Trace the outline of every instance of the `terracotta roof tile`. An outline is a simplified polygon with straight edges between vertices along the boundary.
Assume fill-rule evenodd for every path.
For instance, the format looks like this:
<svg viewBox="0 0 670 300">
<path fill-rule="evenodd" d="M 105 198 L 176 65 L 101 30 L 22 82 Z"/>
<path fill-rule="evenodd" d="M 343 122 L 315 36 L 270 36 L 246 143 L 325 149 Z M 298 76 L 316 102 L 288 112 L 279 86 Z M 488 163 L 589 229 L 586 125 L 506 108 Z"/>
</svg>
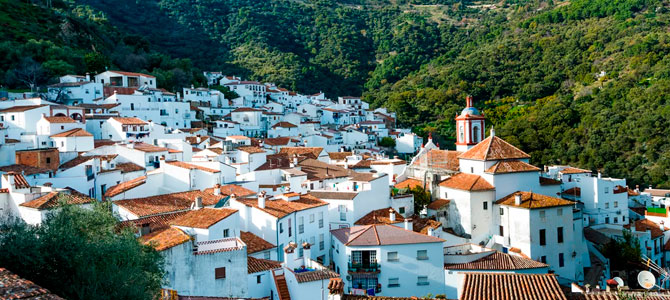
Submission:
<svg viewBox="0 0 670 300">
<path fill-rule="evenodd" d="M 31 187 L 23 175 L 16 173 L 14 173 L 14 184 L 16 189 L 30 188 Z"/>
<path fill-rule="evenodd" d="M 197 190 L 182 192 L 159 195 L 148 197 L 114 201 L 114 204 L 124 208 L 136 216 L 141 217 L 179 211 L 189 210 L 196 197 L 202 197 L 202 202 L 204 206 L 211 206 L 217 204 L 224 196 L 218 196 Z"/>
<path fill-rule="evenodd" d="M 356 225 L 362 225 L 385 224 L 394 224 L 402 222 L 406 219 L 391 207 L 374 210 L 362 217 L 353 224 Z M 392 212 L 395 216 L 395 221 L 391 221 L 390 216 Z"/>
<path fill-rule="evenodd" d="M 660 225 L 648 219 L 643 219 L 635 221 L 635 231 L 640 232 L 644 232 L 648 230 L 651 230 L 651 235 L 652 239 L 659 238 L 657 237 L 663 236 L 663 234 L 664 230 L 661 230 Z M 629 230 L 631 226 L 632 225 L 628 224 L 623 226 L 626 228 L 629 228 Z M 665 230 L 669 230 L 666 227 Z"/>
<path fill-rule="evenodd" d="M 247 246 L 247 254 L 251 254 L 275 248 L 276 246 L 262 238 L 250 232 L 240 231 L 240 238 Z"/>
<path fill-rule="evenodd" d="M 559 180 L 557 180 L 550 178 L 540 176 L 539 179 L 540 185 L 559 185 L 563 183 Z"/>
<path fill-rule="evenodd" d="M 131 147 L 134 149 L 145 152 L 163 152 L 163 151 L 167 152 L 169 148 L 164 147 L 160 147 L 145 143 L 141 142 L 137 142 L 139 143 L 134 143 Z"/>
<path fill-rule="evenodd" d="M 262 153 L 264 153 L 266 152 L 262 149 L 258 147 L 252 146 L 241 146 L 243 147 L 239 147 L 236 149 L 250 154 Z"/>
<path fill-rule="evenodd" d="M 420 166 L 429 168 L 444 169 L 454 171 L 459 171 L 459 162 L 458 157 L 463 153 L 458 151 L 452 151 L 446 150 L 432 149 L 414 161 L 413 166 Z"/>
<path fill-rule="evenodd" d="M 53 123 L 75 123 L 77 122 L 73 119 L 69 117 L 65 116 L 51 116 L 49 117 L 44 117 L 48 122 Z"/>
<path fill-rule="evenodd" d="M 238 211 L 234 209 L 218 208 L 200 208 L 202 209 L 193 210 L 189 211 L 183 215 L 173 220 L 170 225 L 172 225 L 205 229 L 210 227 L 237 212 Z"/>
<path fill-rule="evenodd" d="M 589 173 L 593 173 L 589 170 L 581 169 L 572 167 L 568 167 L 560 171 L 561 174 L 572 174 Z"/>
<path fill-rule="evenodd" d="M 313 190 L 309 192 L 310 193 L 308 194 L 320 199 L 344 200 L 353 200 L 357 195 L 358 197 L 358 193 L 352 192 L 327 191 L 319 191 Z"/>
<path fill-rule="evenodd" d="M 57 192 L 49 192 L 47 194 L 30 201 L 19 204 L 22 206 L 42 210 L 54 208 L 58 206 L 60 201 L 63 201 L 67 204 L 75 205 L 80 204 L 86 204 L 94 202 L 95 200 L 84 195 L 80 193 L 75 192 L 70 194 Z"/>
<path fill-rule="evenodd" d="M 116 185 L 111 187 L 105 192 L 104 196 L 107 197 L 113 197 L 146 183 L 146 176 L 141 176 L 134 179 L 124 182 L 122 182 Z"/>
<path fill-rule="evenodd" d="M 433 210 L 438 210 L 443 207 L 449 205 L 450 201 L 451 200 L 445 199 L 438 199 L 428 204 L 427 208 Z"/>
<path fill-rule="evenodd" d="M 394 187 L 397 189 L 402 189 L 406 188 L 410 189 L 414 188 L 418 186 L 423 188 L 423 182 L 420 180 L 412 178 L 408 178 L 401 182 L 395 184 Z"/>
<path fill-rule="evenodd" d="M 464 159 L 488 161 L 493 160 L 516 159 L 531 158 L 528 154 L 519 149 L 500 138 L 496 136 L 490 136 L 459 156 L 460 159 Z"/>
<path fill-rule="evenodd" d="M 500 161 L 486 170 L 485 173 L 501 174 L 505 173 L 526 172 L 533 172 L 540 171 L 540 168 L 519 160 L 506 160 L 504 161 Z"/>
<path fill-rule="evenodd" d="M 141 73 L 132 72 L 113 70 L 109 70 L 109 72 L 115 73 L 127 76 L 139 77 L 140 76 L 150 78 L 155 78 L 155 76 L 147 74 Z"/>
<path fill-rule="evenodd" d="M 334 278 L 340 278 L 339 274 L 327 269 L 323 269 L 319 270 L 311 271 L 299 273 L 295 273 L 296 281 L 299 283 L 309 282 Z"/>
<path fill-rule="evenodd" d="M 646 292 L 634 291 L 623 291 L 620 293 L 616 292 L 596 291 L 598 292 L 578 293 L 566 293 L 568 299 L 573 300 L 670 300 L 670 294 L 665 292 L 661 293 L 655 291 L 651 292 L 645 291 Z"/>
<path fill-rule="evenodd" d="M 551 274 L 524 274 L 502 273 L 466 273 L 463 284 L 463 290 L 459 300 L 479 300 L 483 299 L 492 300 L 522 299 L 531 300 L 567 300 L 558 283 L 555 275 Z"/>
<path fill-rule="evenodd" d="M 140 218 L 139 219 L 129 220 L 123 221 L 119 223 L 119 226 L 122 227 L 132 226 L 138 229 L 142 228 L 145 225 L 149 227 L 149 232 L 154 232 L 158 230 L 168 228 L 172 220 L 185 214 L 190 211 L 178 211 L 180 212 L 169 213 Z"/>
<path fill-rule="evenodd" d="M 179 245 L 189 241 L 191 237 L 179 228 L 171 227 L 165 229 L 154 232 L 140 237 L 140 241 L 145 244 L 153 246 L 157 251 L 162 251 Z"/>
<path fill-rule="evenodd" d="M 281 267 L 281 263 L 276 261 L 255 258 L 250 256 L 247 257 L 248 270 L 248 274 L 251 274 L 270 270 L 277 269 Z"/>
<path fill-rule="evenodd" d="M 335 160 L 343 160 L 347 157 L 353 154 L 351 153 L 353 152 L 328 152 L 328 155 L 330 159 Z"/>
<path fill-rule="evenodd" d="M 279 137 L 275 138 L 267 138 L 263 140 L 263 143 L 270 146 L 280 146 L 287 145 L 290 143 L 291 139 L 290 137 Z"/>
<path fill-rule="evenodd" d="M 419 217 L 412 219 L 412 228 L 414 232 L 420 233 L 426 235 L 428 235 L 428 229 L 432 229 L 435 230 L 439 229 L 442 225 L 442 223 L 428 218 L 417 218 Z"/>
<path fill-rule="evenodd" d="M 35 105 L 19 106 L 15 106 L 3 109 L 0 109 L 0 113 L 15 112 L 23 112 L 34 109 L 46 106 L 48 105 L 44 104 L 42 105 Z"/>
<path fill-rule="evenodd" d="M 288 201 L 279 199 L 277 200 L 266 200 L 265 208 L 259 208 L 257 199 L 238 199 L 238 201 L 248 206 L 258 209 L 278 218 L 282 218 L 287 215 L 294 212 L 328 205 L 328 203 L 317 198 L 311 195 L 302 195 L 299 200 Z"/>
<path fill-rule="evenodd" d="M 185 169 L 194 170 L 196 169 L 199 170 L 211 173 L 218 173 L 221 171 L 213 169 L 194 164 L 178 161 L 171 161 L 165 163 L 167 164 L 181 168 Z"/>
<path fill-rule="evenodd" d="M 148 123 L 138 118 L 130 117 L 113 117 L 110 119 L 112 119 L 124 125 L 147 125 Z"/>
<path fill-rule="evenodd" d="M 577 187 L 573 187 L 573 188 L 568 189 L 562 192 L 562 194 L 567 195 L 574 196 L 578 197 L 581 196 L 581 188 Z"/>
<path fill-rule="evenodd" d="M 80 128 L 77 128 L 66 131 L 57 134 L 51 135 L 52 138 L 57 137 L 93 137 L 93 135 L 85 130 Z"/>
<path fill-rule="evenodd" d="M 475 270 L 479 271 L 488 270 L 494 271 L 509 270 L 517 270 L 541 268 L 548 268 L 548 265 L 537 261 L 522 257 L 499 252 L 494 250 L 488 255 L 479 259 L 470 262 L 453 264 L 445 264 L 443 268 L 451 270 Z"/>
<path fill-rule="evenodd" d="M 310 158 L 317 159 L 323 151 L 323 147 L 283 147 L 279 152 L 280 154 L 284 154 L 290 156 L 288 157 L 299 156 L 306 156 Z"/>
<path fill-rule="evenodd" d="M 424 235 L 413 231 L 409 231 L 393 225 L 367 225 L 365 226 L 353 226 L 353 227 L 331 230 L 331 234 L 341 242 L 349 246 L 366 246 L 389 245 L 407 244 L 444 242 L 444 240 L 436 237 Z"/>
<path fill-rule="evenodd" d="M 530 192 L 521 192 L 517 191 L 506 196 L 496 201 L 496 204 L 531 209 L 552 207 L 563 206 L 569 206 L 574 205 L 574 202 L 558 198 Z M 515 204 L 515 194 L 520 194 L 522 199 L 520 200 L 522 201 L 520 205 Z"/>
<path fill-rule="evenodd" d="M 41 287 L 29 280 L 24 279 L 4 268 L 0 268 L 0 299 L 20 299 L 43 300 L 62 300 L 64 299 L 49 292 L 49 290 Z"/>
<path fill-rule="evenodd" d="M 245 140 L 249 140 L 250 138 L 246 136 L 238 135 L 233 135 L 225 137 L 228 139 Z"/>
<path fill-rule="evenodd" d="M 342 167 L 325 163 L 312 158 L 308 158 L 298 163 L 298 166 L 300 166 L 300 170 L 306 173 L 309 180 L 319 180 L 337 178 L 354 176 L 357 173 L 352 170 L 346 169 Z"/>
<path fill-rule="evenodd" d="M 126 173 L 139 171 L 143 171 L 146 169 L 145 168 L 133 163 L 129 162 L 125 163 L 118 163 L 116 164 L 116 168 L 121 170 L 122 173 Z"/>
<path fill-rule="evenodd" d="M 439 183 L 439 186 L 462 190 L 471 191 L 478 191 L 495 190 L 494 186 L 487 181 L 479 175 L 470 174 L 466 173 L 460 173 L 455 175 L 454 175 Z"/>
<path fill-rule="evenodd" d="M 225 196 L 229 196 L 230 195 L 235 194 L 237 198 L 243 198 L 256 195 L 256 192 L 253 191 L 238 185 L 232 184 L 227 184 L 229 185 L 224 185 L 220 187 L 220 194 Z M 208 188 L 204 190 L 209 193 L 213 193 L 213 192 L 215 188 Z"/>
<path fill-rule="evenodd" d="M 289 122 L 281 121 L 283 122 L 279 122 L 273 125 L 271 128 L 276 128 L 280 127 L 285 128 L 297 128 L 297 126 L 296 125 Z"/>
<path fill-rule="evenodd" d="M 19 164 L 14 164 L 12 165 L 4 166 L 0 167 L 0 171 L 8 173 L 10 172 L 14 172 L 18 174 L 28 175 L 41 174 L 51 172 L 52 170 L 44 168 L 37 167 Z"/>
</svg>

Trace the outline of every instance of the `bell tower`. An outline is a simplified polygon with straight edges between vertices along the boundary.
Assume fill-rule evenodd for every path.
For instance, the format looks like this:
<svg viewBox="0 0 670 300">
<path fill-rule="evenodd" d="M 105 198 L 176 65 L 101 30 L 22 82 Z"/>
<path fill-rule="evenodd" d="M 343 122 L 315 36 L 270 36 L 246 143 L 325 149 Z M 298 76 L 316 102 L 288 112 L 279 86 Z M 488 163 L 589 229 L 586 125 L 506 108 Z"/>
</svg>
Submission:
<svg viewBox="0 0 670 300">
<path fill-rule="evenodd" d="M 465 152 L 484 139 L 485 118 L 473 105 L 473 99 L 471 95 L 466 96 L 466 106 L 459 115 L 455 118 L 456 122 L 456 150 L 458 151 Z"/>
</svg>

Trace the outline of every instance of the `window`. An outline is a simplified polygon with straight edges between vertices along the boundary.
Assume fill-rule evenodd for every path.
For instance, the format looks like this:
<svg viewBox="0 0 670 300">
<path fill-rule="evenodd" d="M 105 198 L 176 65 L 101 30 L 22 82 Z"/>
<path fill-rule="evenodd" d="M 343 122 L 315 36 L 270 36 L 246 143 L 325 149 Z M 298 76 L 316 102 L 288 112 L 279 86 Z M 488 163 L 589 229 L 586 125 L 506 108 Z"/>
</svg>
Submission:
<svg viewBox="0 0 670 300">
<path fill-rule="evenodd" d="M 387 255 L 387 261 L 390 261 L 395 262 L 399 261 L 398 254 L 398 252 L 388 252 Z"/>
<path fill-rule="evenodd" d="M 405 207 L 403 206 L 404 207 L 399 207 L 399 212 L 400 214 L 404 214 L 405 212 Z"/>
<path fill-rule="evenodd" d="M 223 232 L 223 237 L 225 238 L 229 237 L 229 229 L 224 229 Z"/>
<path fill-rule="evenodd" d="M 220 267 L 222 268 L 215 268 L 215 279 L 225 279 L 226 277 L 226 271 L 225 267 Z"/>
<path fill-rule="evenodd" d="M 303 232 L 304 234 L 304 218 L 302 215 L 300 218 L 299 216 L 298 223 L 298 233 L 302 234 Z"/>
<path fill-rule="evenodd" d="M 476 126 L 474 126 L 473 129 L 473 135 L 472 142 L 478 142 L 479 140 L 479 128 Z"/>
<path fill-rule="evenodd" d="M 559 267 L 564 267 L 564 255 L 563 253 L 559 253 L 558 260 L 559 258 Z"/>
<path fill-rule="evenodd" d="M 420 286 L 424 286 L 429 285 L 428 278 L 427 276 L 418 276 L 417 279 L 417 285 Z"/>
<path fill-rule="evenodd" d="M 557 230 L 557 242 L 559 243 L 563 243 L 563 227 L 558 227 Z"/>
<path fill-rule="evenodd" d="M 323 233 L 322 232 L 319 236 L 319 250 L 324 250 L 325 248 L 325 238 Z"/>
<path fill-rule="evenodd" d="M 539 231 L 540 245 L 542 246 L 546 245 L 546 230 L 544 229 L 540 229 Z"/>
<path fill-rule="evenodd" d="M 446 192 L 444 192 L 444 198 L 447 199 L 448 199 L 448 193 Z"/>
<path fill-rule="evenodd" d="M 427 250 L 417 250 L 417 260 L 428 260 Z"/>
<path fill-rule="evenodd" d="M 319 228 L 323 228 L 324 224 L 324 219 L 323 212 L 319 212 Z"/>
<path fill-rule="evenodd" d="M 541 262 L 546 264 L 547 263 L 546 256 L 541 256 L 540 261 Z"/>
<path fill-rule="evenodd" d="M 45 159 L 46 163 L 46 164 L 50 164 L 51 163 L 51 159 L 52 158 L 48 157 Z"/>
<path fill-rule="evenodd" d="M 605 217 L 605 223 L 608 224 L 609 224 L 609 217 Z"/>
<path fill-rule="evenodd" d="M 500 236 L 504 236 L 504 228 L 501 224 L 501 226 L 499 226 L 499 234 Z"/>
<path fill-rule="evenodd" d="M 539 212 L 539 216 L 541 221 L 545 221 L 546 219 L 546 213 L 544 210 Z"/>
<path fill-rule="evenodd" d="M 400 286 L 399 282 L 399 278 L 389 278 L 388 287 L 398 287 Z"/>
<path fill-rule="evenodd" d="M 340 220 L 342 221 L 346 221 L 346 211 L 347 209 L 345 205 L 340 205 L 338 206 L 338 210 L 340 213 Z"/>
<path fill-rule="evenodd" d="M 261 282 L 261 275 L 257 275 L 256 278 L 257 285 L 258 284 L 262 283 Z"/>
<path fill-rule="evenodd" d="M 280 233 L 283 233 L 283 223 L 279 223 L 279 229 Z"/>
<path fill-rule="evenodd" d="M 606 194 L 610 193 L 609 192 L 609 187 L 605 187 L 604 192 Z"/>
<path fill-rule="evenodd" d="M 614 204 L 614 208 L 618 208 L 618 202 L 615 201 L 613 204 Z"/>
<path fill-rule="evenodd" d="M 483 203 L 483 210 L 487 210 L 488 208 L 488 203 L 489 202 L 485 201 Z"/>
<path fill-rule="evenodd" d="M 504 209 L 501 207 L 500 206 L 499 213 L 501 216 L 504 215 Z"/>
<path fill-rule="evenodd" d="M 557 211 L 557 216 L 561 216 L 563 215 L 563 211 L 562 208 L 558 208 Z"/>
<path fill-rule="evenodd" d="M 315 219 L 315 215 L 314 214 L 310 214 L 310 223 L 314 223 Z"/>
<path fill-rule="evenodd" d="M 288 236 L 291 237 L 292 235 L 292 227 L 291 220 L 289 217 L 288 222 Z"/>
<path fill-rule="evenodd" d="M 474 167 L 471 167 L 471 173 L 474 173 Z"/>
<path fill-rule="evenodd" d="M 616 217 L 615 216 L 613 221 L 615 224 L 618 223 L 618 218 Z"/>
<path fill-rule="evenodd" d="M 464 141 L 464 128 L 462 124 L 459 128 L 459 141 L 462 142 Z"/>
<path fill-rule="evenodd" d="M 13 115 L 11 115 L 11 120 L 14 121 L 15 120 L 15 116 Z"/>
<path fill-rule="evenodd" d="M 269 251 L 265 251 L 267 252 L 264 252 L 264 258 L 266 259 L 270 259 L 271 257 L 271 253 Z"/>
</svg>

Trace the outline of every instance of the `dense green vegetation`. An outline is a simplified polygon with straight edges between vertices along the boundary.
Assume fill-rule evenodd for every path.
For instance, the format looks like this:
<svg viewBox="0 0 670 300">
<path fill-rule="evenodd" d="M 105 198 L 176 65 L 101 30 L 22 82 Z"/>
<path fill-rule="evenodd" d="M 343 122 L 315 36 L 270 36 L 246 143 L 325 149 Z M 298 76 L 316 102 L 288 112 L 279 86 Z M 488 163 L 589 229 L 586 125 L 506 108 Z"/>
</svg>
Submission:
<svg viewBox="0 0 670 300">
<path fill-rule="evenodd" d="M 20 222 L 0 228 L 0 260 L 2 266 L 22 277 L 35 282 L 53 293 L 66 299 L 154 299 L 160 290 L 163 273 L 162 256 L 150 246 L 142 245 L 130 230 L 123 230 L 119 232 L 117 226 L 118 220 L 111 212 L 111 203 L 96 203 L 94 210 L 89 210 L 74 206 L 64 206 L 59 214 L 54 214 L 39 227 L 27 225 Z"/>
<path fill-rule="evenodd" d="M 606 176 L 627 177 L 631 184 L 650 184 L 670 187 L 670 113 L 665 102 L 670 85 L 669 27 L 670 7 L 662 0 L 575 0 L 568 2 L 532 0 L 483 1 L 431 0 L 309 0 L 291 1 L 269 0 L 152 0 L 140 1 L 88 0 L 53 0 L 55 8 L 46 8 L 42 1 L 26 2 L 2 0 L 3 8 L 0 18 L 4 25 L 0 32 L 9 38 L 0 43 L 0 78 L 9 88 L 27 87 L 19 72 L 39 63 L 43 79 L 68 72 L 96 71 L 108 67 L 156 74 L 160 86 L 173 90 L 203 80 L 198 69 L 221 71 L 255 80 L 269 81 L 305 93 L 324 91 L 328 96 L 361 95 L 375 107 L 385 106 L 398 114 L 398 123 L 426 136 L 431 131 L 442 146 L 453 147 L 454 117 L 463 108 L 465 94 L 474 95 L 476 105 L 486 114 L 488 125 L 496 128 L 497 134 L 531 154 L 533 164 L 569 164 L 600 171 Z M 14 21 L 13 15 L 27 16 Z"/>
</svg>

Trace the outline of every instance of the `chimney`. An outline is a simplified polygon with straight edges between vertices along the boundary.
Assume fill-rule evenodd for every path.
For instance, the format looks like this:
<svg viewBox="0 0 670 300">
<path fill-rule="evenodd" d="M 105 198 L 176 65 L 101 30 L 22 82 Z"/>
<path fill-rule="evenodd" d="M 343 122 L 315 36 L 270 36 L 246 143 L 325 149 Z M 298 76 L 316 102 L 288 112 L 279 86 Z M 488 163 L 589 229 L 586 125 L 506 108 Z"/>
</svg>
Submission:
<svg viewBox="0 0 670 300">
<path fill-rule="evenodd" d="M 220 184 L 216 184 L 214 188 L 213 193 L 214 195 L 219 196 L 220 194 L 220 186 L 221 188 Z"/>
<path fill-rule="evenodd" d="M 515 195 L 514 193 L 515 202 L 514 200 L 515 205 L 519 206 L 520 204 L 521 206 L 522 200 L 522 194 L 520 193 L 516 193 Z"/>
<path fill-rule="evenodd" d="M 192 89 L 194 89 L 194 85 L 192 83 L 191 88 Z"/>
<path fill-rule="evenodd" d="M 413 231 L 413 224 L 411 218 L 405 218 L 404 223 L 404 229 L 406 230 Z"/>
<path fill-rule="evenodd" d="M 258 204 L 259 208 L 263 209 L 265 208 L 266 200 L 266 193 L 267 192 L 263 191 L 258 195 Z"/>
<path fill-rule="evenodd" d="M 434 236 L 434 229 L 432 227 L 428 227 L 427 235 L 430 236 Z"/>
<path fill-rule="evenodd" d="M 473 105 L 472 106 L 473 99 L 472 95 L 467 95 L 466 98 L 466 107 L 472 107 Z"/>
<path fill-rule="evenodd" d="M 236 194 L 232 193 L 231 195 L 230 193 L 230 199 L 231 201 L 235 201 L 236 199 Z"/>
<path fill-rule="evenodd" d="M 598 172 L 597 177 L 598 179 L 602 179 L 600 178 L 602 177 L 600 172 Z"/>
<path fill-rule="evenodd" d="M 284 258 L 284 263 L 285 267 L 292 269 L 292 264 L 295 260 L 294 256 L 295 250 L 296 247 L 297 249 L 297 245 L 293 242 L 290 242 L 289 244 L 285 246 L 283 250 L 284 250 L 285 253 Z"/>
<path fill-rule="evenodd" d="M 89 82 L 91 81 L 91 78 L 90 73 L 87 72 L 85 75 L 86 75 L 86 81 Z"/>
<path fill-rule="evenodd" d="M 193 209 L 196 210 L 203 208 L 202 199 L 202 198 L 203 197 L 199 196 L 195 198 L 194 205 Z"/>
<path fill-rule="evenodd" d="M 305 242 L 302 244 L 303 250 L 303 264 L 306 268 L 310 268 L 311 266 L 311 244 L 307 243 L 309 242 Z"/>
<path fill-rule="evenodd" d="M 495 136 L 495 131 L 493 127 L 493 125 L 490 130 L 490 135 L 491 137 Z"/>
<path fill-rule="evenodd" d="M 396 220 L 396 216 L 394 210 L 391 208 L 389 208 L 389 218 L 391 222 L 395 222 Z"/>
</svg>

